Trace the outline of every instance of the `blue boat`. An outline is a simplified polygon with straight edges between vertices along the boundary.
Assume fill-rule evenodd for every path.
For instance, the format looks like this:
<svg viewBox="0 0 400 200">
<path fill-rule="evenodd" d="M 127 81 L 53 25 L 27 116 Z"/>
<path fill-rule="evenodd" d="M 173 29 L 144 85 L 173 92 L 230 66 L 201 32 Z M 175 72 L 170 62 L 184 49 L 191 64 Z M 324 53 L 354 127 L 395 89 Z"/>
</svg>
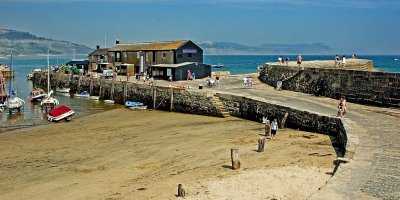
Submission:
<svg viewBox="0 0 400 200">
<path fill-rule="evenodd" d="M 89 92 L 85 91 L 82 92 L 78 94 L 75 94 L 75 97 L 84 97 L 89 98 L 90 94 Z"/>
<path fill-rule="evenodd" d="M 144 104 L 140 102 L 128 101 L 125 102 L 125 107 L 135 107 L 144 106 Z"/>
</svg>

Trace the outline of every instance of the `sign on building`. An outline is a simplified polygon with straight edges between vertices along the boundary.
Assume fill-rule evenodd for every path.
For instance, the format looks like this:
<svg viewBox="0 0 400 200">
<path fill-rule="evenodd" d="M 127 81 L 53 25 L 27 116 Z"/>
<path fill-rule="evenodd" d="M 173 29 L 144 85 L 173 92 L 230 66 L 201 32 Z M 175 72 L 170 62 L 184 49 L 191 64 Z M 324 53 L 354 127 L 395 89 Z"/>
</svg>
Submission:
<svg viewBox="0 0 400 200">
<path fill-rule="evenodd" d="M 197 53 L 197 49 L 183 49 L 183 53 Z"/>
</svg>

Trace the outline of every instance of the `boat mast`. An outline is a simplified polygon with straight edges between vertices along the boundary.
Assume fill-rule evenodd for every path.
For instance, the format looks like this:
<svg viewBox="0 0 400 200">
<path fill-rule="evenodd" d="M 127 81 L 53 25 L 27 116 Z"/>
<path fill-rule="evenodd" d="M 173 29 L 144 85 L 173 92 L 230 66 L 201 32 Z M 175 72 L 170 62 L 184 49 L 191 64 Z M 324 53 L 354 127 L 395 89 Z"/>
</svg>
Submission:
<svg viewBox="0 0 400 200">
<path fill-rule="evenodd" d="M 12 71 L 13 57 L 13 53 L 11 48 L 11 55 L 10 68 L 9 66 L 10 70 L 10 77 L 9 92 L 10 97 L 12 94 Z"/>
<path fill-rule="evenodd" d="M 47 52 L 47 58 L 48 72 L 48 78 L 47 76 L 48 82 L 47 80 L 48 89 L 47 91 L 49 94 L 50 90 L 50 74 L 49 59 L 49 49 Z"/>
</svg>

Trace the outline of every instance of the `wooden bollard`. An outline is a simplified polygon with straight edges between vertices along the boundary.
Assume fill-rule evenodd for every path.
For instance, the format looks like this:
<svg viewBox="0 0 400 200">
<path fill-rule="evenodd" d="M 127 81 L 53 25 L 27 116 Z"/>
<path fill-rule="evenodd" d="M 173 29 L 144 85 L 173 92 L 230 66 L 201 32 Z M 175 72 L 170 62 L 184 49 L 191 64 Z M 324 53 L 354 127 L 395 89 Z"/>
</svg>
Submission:
<svg viewBox="0 0 400 200">
<path fill-rule="evenodd" d="M 112 80 L 111 89 L 110 94 L 111 92 L 110 97 L 111 95 L 110 99 L 113 100 L 114 100 L 115 85 L 115 80 Z"/>
<path fill-rule="evenodd" d="M 185 191 L 182 184 L 178 184 L 178 197 L 185 197 Z"/>
<path fill-rule="evenodd" d="M 89 91 L 90 95 L 93 95 L 93 80 L 94 79 L 90 78 L 90 90 Z"/>
<path fill-rule="evenodd" d="M 231 151 L 231 155 L 232 169 L 235 169 L 233 170 L 239 169 L 241 164 L 239 158 L 239 149 L 235 148 L 232 148 Z"/>
<path fill-rule="evenodd" d="M 99 93 L 99 97 L 102 98 L 103 92 L 102 91 L 103 87 L 103 83 L 102 78 L 100 78 L 100 82 Z"/>
<path fill-rule="evenodd" d="M 153 108 L 155 111 L 156 107 L 156 95 L 157 97 L 156 87 L 153 86 Z"/>
<path fill-rule="evenodd" d="M 174 110 L 173 109 L 173 100 L 174 102 L 173 98 L 174 100 L 173 91 L 173 87 L 171 87 L 171 91 L 170 102 L 170 111 Z"/>
<path fill-rule="evenodd" d="M 79 75 L 77 89 L 77 93 L 79 94 L 80 93 L 81 81 L 81 75 Z"/>
<path fill-rule="evenodd" d="M 124 82 L 123 89 L 123 102 L 126 102 L 127 98 L 127 82 Z"/>
<path fill-rule="evenodd" d="M 271 137 L 271 125 L 269 120 L 266 120 L 265 127 L 265 134 L 267 137 Z"/>
<path fill-rule="evenodd" d="M 281 123 L 280 128 L 283 129 L 287 118 L 289 114 L 289 113 L 286 112 L 283 118 Z"/>
<path fill-rule="evenodd" d="M 258 144 L 258 152 L 263 152 L 264 151 L 265 143 L 265 139 L 266 138 L 262 137 L 260 139 L 259 137 Z"/>
</svg>

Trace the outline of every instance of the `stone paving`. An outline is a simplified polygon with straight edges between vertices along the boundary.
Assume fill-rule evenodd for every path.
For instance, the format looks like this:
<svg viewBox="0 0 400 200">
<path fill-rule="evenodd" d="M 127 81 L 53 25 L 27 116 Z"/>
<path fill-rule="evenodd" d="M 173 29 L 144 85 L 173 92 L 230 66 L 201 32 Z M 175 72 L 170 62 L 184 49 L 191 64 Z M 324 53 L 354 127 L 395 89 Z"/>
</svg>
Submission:
<svg viewBox="0 0 400 200">
<path fill-rule="evenodd" d="M 354 104 L 349 102 L 349 112 L 346 119 L 355 122 L 359 128 L 357 129 L 358 143 L 355 155 L 350 162 L 346 164 L 342 164 L 335 176 L 323 187 L 316 193 L 311 196 L 310 199 L 400 199 L 400 121 L 400 110 L 374 107 Z M 253 88 L 245 88 L 242 79 L 244 75 L 232 77 L 222 78 L 219 85 L 211 88 L 206 87 L 201 90 L 217 93 L 234 93 L 251 97 L 263 98 L 269 101 L 292 107 L 305 109 L 314 112 L 332 116 L 336 115 L 336 110 L 337 100 L 323 97 L 317 97 L 307 94 L 299 93 L 288 91 L 276 91 L 271 87 L 258 81 L 255 74 L 245 76 L 252 76 L 254 83 Z M 202 91 L 197 87 L 201 84 L 205 85 L 205 80 L 174 82 L 157 82 L 158 85 L 192 85 L 191 90 Z"/>
</svg>

